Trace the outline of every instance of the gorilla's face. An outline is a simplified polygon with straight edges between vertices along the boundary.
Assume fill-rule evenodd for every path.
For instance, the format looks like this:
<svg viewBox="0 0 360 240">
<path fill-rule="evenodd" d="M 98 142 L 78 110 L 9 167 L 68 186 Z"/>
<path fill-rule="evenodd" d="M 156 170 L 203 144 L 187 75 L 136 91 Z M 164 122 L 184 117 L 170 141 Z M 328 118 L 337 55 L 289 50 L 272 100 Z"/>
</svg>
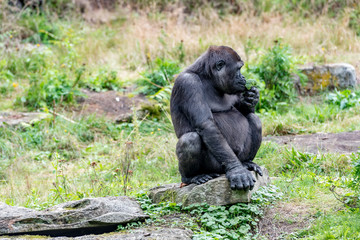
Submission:
<svg viewBox="0 0 360 240">
<path fill-rule="evenodd" d="M 216 51 L 211 57 L 216 61 L 212 61 L 211 71 L 214 78 L 213 81 L 216 89 L 222 92 L 229 94 L 234 94 L 245 90 L 246 88 L 245 86 L 246 82 L 245 78 L 241 73 L 241 68 L 244 64 L 236 52 L 230 48 L 226 47 L 222 47 L 221 51 L 221 55 L 216 54 Z"/>
</svg>

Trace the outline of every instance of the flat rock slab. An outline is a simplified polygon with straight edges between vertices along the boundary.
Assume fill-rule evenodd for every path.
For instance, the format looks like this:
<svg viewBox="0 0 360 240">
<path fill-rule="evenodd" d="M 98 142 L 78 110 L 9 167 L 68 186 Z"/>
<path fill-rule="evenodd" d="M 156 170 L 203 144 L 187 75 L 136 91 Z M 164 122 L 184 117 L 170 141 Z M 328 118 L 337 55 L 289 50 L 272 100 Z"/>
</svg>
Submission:
<svg viewBox="0 0 360 240">
<path fill-rule="evenodd" d="M 23 112 L 0 112 L 0 127 L 7 126 L 5 125 L 11 126 L 15 126 L 23 124 L 32 124 L 43 119 L 52 117 L 51 116 L 50 114 L 44 113 L 31 112 L 27 113 Z"/>
<path fill-rule="evenodd" d="M 259 187 L 265 186 L 269 184 L 270 180 L 268 172 L 266 168 L 262 167 L 261 168 L 263 172 L 263 176 L 261 176 L 252 172 L 256 179 L 256 182 L 253 190 L 249 191 L 237 190 L 231 190 L 229 181 L 224 174 L 203 184 L 198 185 L 192 184 L 181 188 L 179 183 L 170 184 L 162 186 L 156 187 L 150 190 L 150 197 L 154 203 L 158 203 L 163 201 L 167 201 L 181 203 L 183 207 L 196 204 L 206 203 L 210 205 L 229 205 L 239 203 L 247 203 L 251 201 L 251 195 L 259 189 Z"/>
<path fill-rule="evenodd" d="M 141 221 L 149 217 L 143 213 L 138 203 L 133 199 L 126 197 L 105 197 L 103 198 L 90 198 L 64 203 L 42 211 L 38 211 L 21 207 L 15 207 L 4 204 L 0 204 L 0 235 L 29 234 L 34 234 L 56 236 L 77 236 L 89 233 L 111 231 L 119 225 L 135 221 Z"/>
<path fill-rule="evenodd" d="M 125 240 L 154 240 L 152 239 L 161 240 L 187 240 L 192 239 L 193 234 L 191 230 L 176 228 L 171 228 L 161 227 L 159 228 L 141 228 L 128 231 L 124 232 L 115 232 L 106 234 L 98 235 L 90 235 L 72 238 L 65 237 L 45 238 L 49 240 L 68 240 L 72 239 L 77 240 L 118 240 L 116 239 Z M 3 240 L 18 240 L 39 239 L 43 239 L 45 237 L 29 236 L 13 236 L 15 237 L 1 238 Z"/>
<path fill-rule="evenodd" d="M 360 150 L 360 131 L 355 131 L 351 132 L 331 133 L 319 133 L 307 135 L 276 136 L 266 137 L 262 139 L 265 141 L 270 141 L 275 142 L 279 144 L 285 145 L 290 148 L 294 148 L 302 151 L 316 154 L 320 152 L 327 153 L 329 152 L 334 153 L 342 153 L 349 154 Z"/>
</svg>

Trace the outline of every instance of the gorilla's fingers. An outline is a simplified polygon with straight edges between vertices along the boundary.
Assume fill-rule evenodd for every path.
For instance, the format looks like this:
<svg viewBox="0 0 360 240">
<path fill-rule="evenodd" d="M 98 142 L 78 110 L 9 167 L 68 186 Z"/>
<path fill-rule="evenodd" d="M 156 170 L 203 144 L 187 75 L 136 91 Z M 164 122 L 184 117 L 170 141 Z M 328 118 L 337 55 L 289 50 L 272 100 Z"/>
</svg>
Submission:
<svg viewBox="0 0 360 240">
<path fill-rule="evenodd" d="M 259 92 L 259 90 L 255 87 L 253 85 L 250 89 L 250 91 L 257 92 Z"/>
<path fill-rule="evenodd" d="M 245 95 L 248 96 L 256 96 L 256 93 L 254 92 L 246 92 Z"/>
<path fill-rule="evenodd" d="M 255 101 L 255 98 L 249 97 L 245 99 L 245 102 L 252 103 Z"/>
<path fill-rule="evenodd" d="M 253 103 L 245 102 L 245 105 L 248 107 L 253 107 L 255 105 Z"/>
</svg>

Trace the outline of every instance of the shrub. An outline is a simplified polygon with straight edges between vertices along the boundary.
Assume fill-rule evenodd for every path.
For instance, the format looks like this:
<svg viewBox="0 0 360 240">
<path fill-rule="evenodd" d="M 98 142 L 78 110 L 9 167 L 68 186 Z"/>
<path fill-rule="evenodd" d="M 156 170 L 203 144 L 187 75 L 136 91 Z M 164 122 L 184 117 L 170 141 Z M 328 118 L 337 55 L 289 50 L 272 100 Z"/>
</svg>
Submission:
<svg viewBox="0 0 360 240">
<path fill-rule="evenodd" d="M 52 21 L 43 14 L 36 14 L 31 11 L 28 8 L 22 15 L 18 22 L 19 26 L 23 26 L 23 31 L 21 32 L 22 36 L 21 36 L 25 41 L 36 44 L 41 43 L 47 44 L 54 40 L 61 39 L 61 31 L 60 26 Z"/>
<path fill-rule="evenodd" d="M 53 106 L 54 103 L 64 103 L 62 102 L 70 103 L 74 101 L 74 96 L 82 94 L 75 88 L 74 83 L 71 82 L 68 75 L 59 71 L 55 69 L 53 70 L 49 70 L 44 73 L 43 78 L 38 78 L 38 75 L 33 75 L 30 80 L 30 87 L 27 92 L 26 96 L 20 100 L 27 106 L 33 108 L 38 108 L 48 106 Z"/>
<path fill-rule="evenodd" d="M 122 87 L 122 83 L 120 81 L 117 76 L 117 72 L 115 71 L 109 71 L 105 69 L 100 69 L 98 73 L 89 77 L 83 85 L 91 90 L 99 92 L 105 90 L 118 90 Z"/>
<path fill-rule="evenodd" d="M 270 109 L 277 108 L 283 105 L 286 105 L 294 101 L 296 97 L 296 92 L 294 87 L 292 75 L 296 73 L 300 76 L 302 83 L 304 80 L 305 76 L 297 71 L 295 67 L 295 60 L 292 56 L 290 47 L 280 42 L 282 41 L 276 41 L 275 45 L 259 58 L 261 59 L 253 66 L 248 64 L 245 67 L 245 76 L 253 78 L 255 83 L 260 91 L 260 100 L 257 109 Z"/>
<path fill-rule="evenodd" d="M 173 83 L 175 74 L 179 73 L 180 69 L 179 65 L 174 62 L 157 58 L 154 62 L 150 64 L 151 70 L 141 73 L 142 78 L 137 81 L 137 83 L 140 87 L 139 88 L 139 92 L 148 95 L 153 95 L 155 94 L 164 87 L 169 85 Z M 155 66 L 151 65 L 155 64 Z"/>
</svg>

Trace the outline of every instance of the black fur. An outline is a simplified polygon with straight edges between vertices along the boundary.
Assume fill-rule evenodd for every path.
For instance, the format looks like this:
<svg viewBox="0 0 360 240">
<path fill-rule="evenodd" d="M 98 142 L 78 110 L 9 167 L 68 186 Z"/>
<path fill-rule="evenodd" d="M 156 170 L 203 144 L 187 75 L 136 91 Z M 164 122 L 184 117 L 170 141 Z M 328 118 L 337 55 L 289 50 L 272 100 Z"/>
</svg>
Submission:
<svg viewBox="0 0 360 240">
<path fill-rule="evenodd" d="M 171 99 L 171 115 L 176 134 L 179 139 L 176 147 L 176 151 L 179 161 L 179 169 L 184 183 L 193 183 L 200 184 L 225 173 L 230 182 L 231 189 L 252 189 L 256 180 L 249 171 L 254 171 L 262 175 L 260 167 L 252 162 L 260 146 L 262 140 L 260 119 L 253 113 L 259 98 L 259 91 L 254 87 L 248 90 L 245 86 L 246 81 L 240 71 L 243 63 L 238 54 L 231 48 L 224 46 L 212 46 L 190 66 L 177 77 L 173 89 Z"/>
</svg>

